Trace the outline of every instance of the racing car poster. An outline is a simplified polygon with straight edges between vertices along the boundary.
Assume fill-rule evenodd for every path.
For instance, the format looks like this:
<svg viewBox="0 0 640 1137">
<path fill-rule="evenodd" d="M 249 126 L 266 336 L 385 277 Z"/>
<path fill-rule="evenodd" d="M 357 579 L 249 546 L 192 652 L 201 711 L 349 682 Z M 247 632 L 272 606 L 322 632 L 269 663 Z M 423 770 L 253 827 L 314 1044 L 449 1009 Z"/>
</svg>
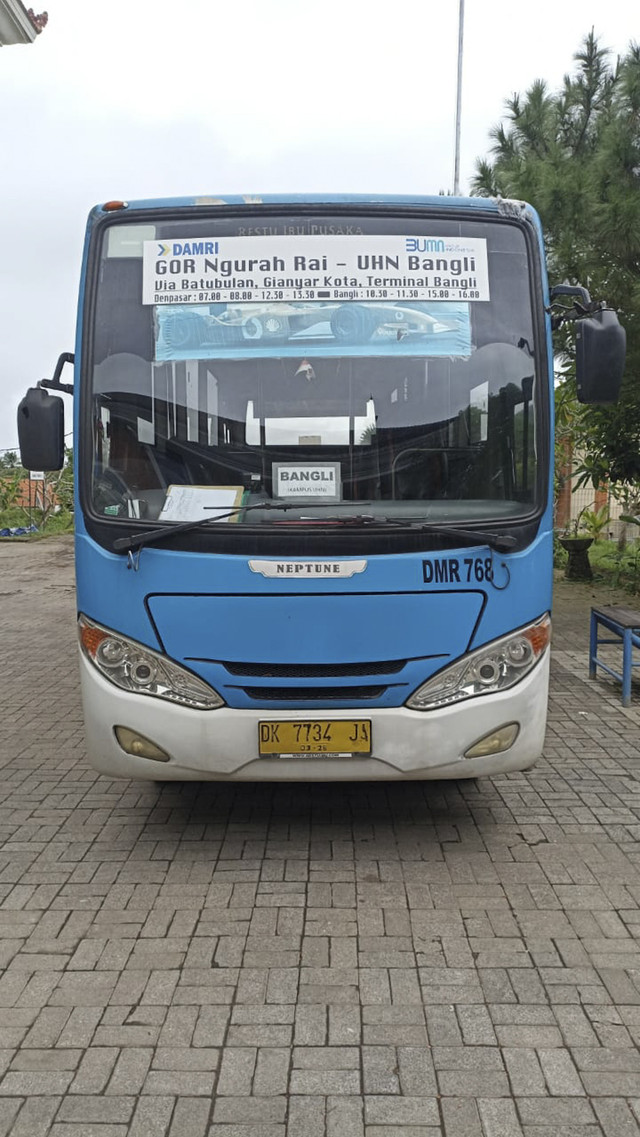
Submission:
<svg viewBox="0 0 640 1137">
<path fill-rule="evenodd" d="M 225 358 L 247 358 L 255 355 L 296 356 L 303 350 L 305 355 L 341 356 L 392 355 L 464 357 L 471 354 L 471 330 L 468 304 L 459 302 L 340 302 L 276 302 L 218 303 L 206 305 L 162 305 L 155 309 L 155 361 Z"/>
</svg>

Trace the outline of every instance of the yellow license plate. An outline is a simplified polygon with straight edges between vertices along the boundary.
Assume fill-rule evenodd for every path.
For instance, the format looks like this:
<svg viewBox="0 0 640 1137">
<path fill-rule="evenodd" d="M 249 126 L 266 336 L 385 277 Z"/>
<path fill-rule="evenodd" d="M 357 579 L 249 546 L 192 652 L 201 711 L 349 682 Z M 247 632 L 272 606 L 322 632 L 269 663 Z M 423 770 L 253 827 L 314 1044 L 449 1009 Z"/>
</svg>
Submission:
<svg viewBox="0 0 640 1137">
<path fill-rule="evenodd" d="M 367 755 L 371 753 L 371 720 L 297 720 L 293 721 L 265 721 L 259 723 L 259 752 L 260 756 L 301 757 L 311 756 L 337 758 L 358 755 Z"/>
</svg>

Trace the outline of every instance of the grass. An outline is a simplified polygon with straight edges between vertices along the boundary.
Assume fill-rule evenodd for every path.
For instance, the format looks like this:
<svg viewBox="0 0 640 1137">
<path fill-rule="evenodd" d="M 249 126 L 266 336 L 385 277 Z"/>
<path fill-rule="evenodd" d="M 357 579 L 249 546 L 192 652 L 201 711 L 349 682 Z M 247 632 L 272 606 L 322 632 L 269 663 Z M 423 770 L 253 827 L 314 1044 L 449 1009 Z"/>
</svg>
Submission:
<svg viewBox="0 0 640 1137">
<path fill-rule="evenodd" d="M 74 523 L 73 513 L 63 509 L 58 513 L 48 515 L 43 526 L 42 521 L 42 512 L 34 508 L 31 512 L 31 523 L 37 526 L 38 531 L 28 535 L 28 539 L 36 539 L 57 534 L 73 531 Z M 13 507 L 0 512 L 0 529 L 9 528 L 28 527 L 30 523 L 29 516 L 29 511 L 20 507 Z"/>
<path fill-rule="evenodd" d="M 626 547 L 620 551 L 616 542 L 609 540 L 594 541 L 588 552 L 589 560 L 593 571 L 595 583 L 602 583 L 612 588 L 618 588 L 633 594 L 640 594 L 640 539 L 628 541 Z M 556 541 L 554 556 L 555 568 L 564 568 L 567 561 L 567 554 Z"/>
</svg>

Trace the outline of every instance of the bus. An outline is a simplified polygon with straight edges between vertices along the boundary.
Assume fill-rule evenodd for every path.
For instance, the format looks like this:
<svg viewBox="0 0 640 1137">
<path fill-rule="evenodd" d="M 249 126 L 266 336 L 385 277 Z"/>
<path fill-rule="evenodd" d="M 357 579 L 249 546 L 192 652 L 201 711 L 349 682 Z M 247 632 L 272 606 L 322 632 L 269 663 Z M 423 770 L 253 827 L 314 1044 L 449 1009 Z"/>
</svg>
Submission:
<svg viewBox="0 0 640 1137">
<path fill-rule="evenodd" d="M 108 776 L 157 780 L 379 780 L 471 778 L 527 768 L 542 754 L 548 693 L 552 595 L 553 327 L 575 325 L 578 397 L 591 402 L 615 401 L 622 377 L 625 335 L 614 313 L 577 284 L 548 287 L 540 219 L 527 203 L 479 198 L 327 196 L 216 197 L 106 202 L 90 212 L 83 255 L 75 352 L 61 355 L 52 377 L 29 390 L 17 410 L 22 461 L 28 469 L 58 470 L 63 463 L 64 405 L 58 391 L 74 391 L 75 536 L 80 674 L 89 761 Z M 66 362 L 74 363 L 74 383 L 61 382 Z"/>
</svg>

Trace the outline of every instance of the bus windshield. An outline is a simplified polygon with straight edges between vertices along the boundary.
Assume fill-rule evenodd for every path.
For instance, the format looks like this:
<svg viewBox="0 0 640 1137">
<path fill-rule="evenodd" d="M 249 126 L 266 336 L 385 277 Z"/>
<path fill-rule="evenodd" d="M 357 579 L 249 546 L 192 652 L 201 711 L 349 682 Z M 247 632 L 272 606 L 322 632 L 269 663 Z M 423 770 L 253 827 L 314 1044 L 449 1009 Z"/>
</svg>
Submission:
<svg viewBox="0 0 640 1137">
<path fill-rule="evenodd" d="M 534 329 L 530 259 L 524 233 L 515 222 L 382 214 L 358 217 L 275 216 L 258 232 L 250 232 L 240 216 L 204 217 L 191 211 L 186 216 L 112 222 L 102 228 L 95 257 L 96 285 L 89 314 L 91 463 L 87 463 L 89 512 L 102 517 L 174 522 L 220 518 L 221 523 L 264 525 L 293 520 L 300 525 L 327 516 L 379 515 L 399 521 L 507 521 L 529 515 L 539 506 L 537 423 L 544 391 Z"/>
</svg>

